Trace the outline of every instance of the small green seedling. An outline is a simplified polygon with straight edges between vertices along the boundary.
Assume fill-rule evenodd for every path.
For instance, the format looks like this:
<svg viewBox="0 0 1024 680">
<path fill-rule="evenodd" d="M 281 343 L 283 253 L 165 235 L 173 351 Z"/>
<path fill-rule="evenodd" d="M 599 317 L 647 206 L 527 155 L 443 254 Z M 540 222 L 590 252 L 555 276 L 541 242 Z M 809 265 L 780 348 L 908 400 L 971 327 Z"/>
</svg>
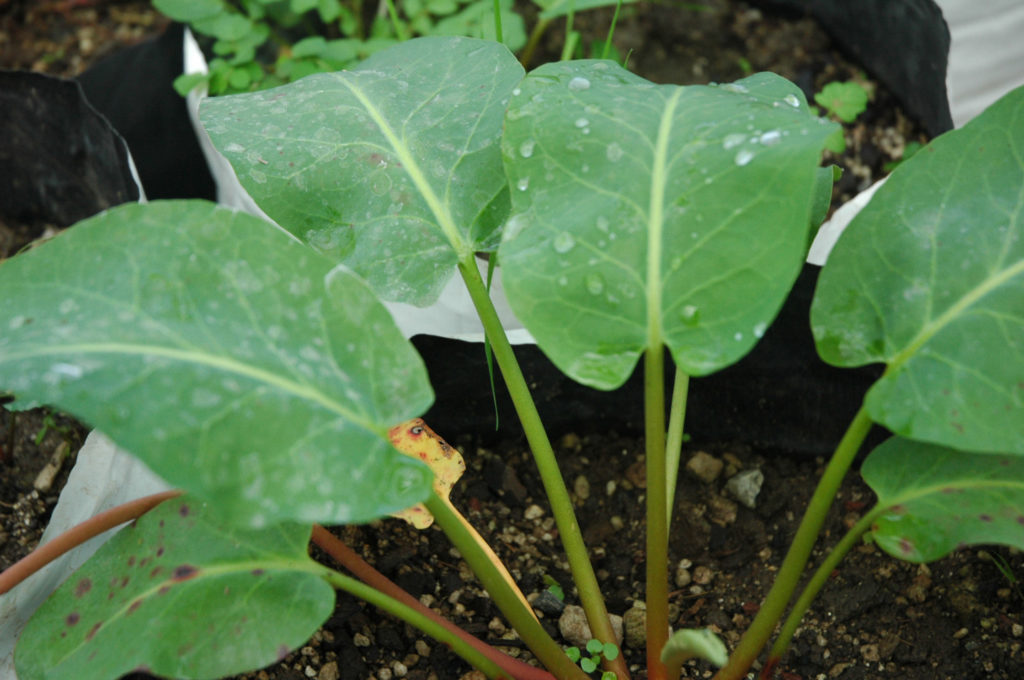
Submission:
<svg viewBox="0 0 1024 680">
<path fill-rule="evenodd" d="M 619 648 L 613 643 L 592 639 L 587 642 L 585 649 L 589 656 L 583 656 L 579 648 L 574 646 L 566 649 L 565 653 L 573 663 L 578 663 L 581 669 L 588 674 L 594 672 L 600 665 L 602 660 L 615 661 L 619 656 Z M 604 671 L 600 680 L 616 680 L 616 674 L 611 671 Z"/>
<path fill-rule="evenodd" d="M 198 200 L 117 206 L 0 265 L 0 388 L 16 395 L 15 408 L 51 403 L 96 426 L 185 494 L 158 505 L 106 544 L 39 609 L 19 640 L 14 659 L 20 679 L 108 680 L 141 668 L 167 677 L 210 678 L 256 669 L 300 646 L 330 614 L 336 589 L 364 599 L 443 642 L 488 676 L 583 680 L 599 661 L 621 680 L 629 679 L 566 482 L 478 266 L 477 253 L 497 253 L 508 303 L 554 365 L 581 384 L 615 390 L 642 364 L 645 373 L 646 673 L 650 680 L 672 680 L 695 651 L 721 666 L 715 680 L 743 679 L 778 629 L 763 672 L 777 667 L 801 618 L 846 553 L 869 536 L 877 547 L 906 562 L 934 561 L 965 545 L 992 543 L 1024 548 L 1024 183 L 1024 88 L 1014 90 L 965 127 L 942 136 L 897 169 L 840 238 L 818 278 L 808 324 L 821 359 L 837 367 L 883 366 L 834 449 L 765 601 L 727 660 L 704 631 L 669 633 L 668 523 L 689 379 L 725 369 L 753 350 L 772 322 L 800 271 L 834 173 L 820 166 L 823 144 L 837 125 L 814 115 L 798 87 L 775 75 L 759 74 L 722 86 L 656 85 L 605 59 L 546 64 L 527 73 L 505 45 L 485 40 L 435 37 L 401 43 L 346 71 L 311 76 L 280 88 L 205 100 L 199 118 L 254 200 L 277 224 Z M 428 467 L 395 449 L 388 431 L 425 413 L 434 398 L 423 362 L 381 301 L 429 306 L 456 275 L 471 297 L 524 428 L 595 643 L 577 665 L 543 627 L 495 557 L 436 490 Z M 444 621 L 350 554 L 319 525 L 370 522 L 422 502 L 545 670 L 526 666 Z M 894 434 L 864 457 L 859 472 L 878 498 L 806 579 L 818 533 L 863 441 L 876 422 Z M 362 580 L 311 560 L 310 537 Z M 665 355 L 676 365 L 671 404 L 666 404 Z M 426 430 L 410 426 L 412 442 Z"/>
<path fill-rule="evenodd" d="M 866 110 L 868 99 L 868 93 L 862 85 L 854 80 L 844 82 L 830 82 L 819 92 L 814 97 L 815 102 L 824 109 L 826 113 L 836 120 L 846 123 L 851 123 L 862 113 Z M 842 153 L 846 148 L 845 141 L 841 128 L 826 141 L 826 148 L 835 153 Z"/>
<path fill-rule="evenodd" d="M 559 600 L 564 602 L 565 596 L 564 590 L 562 587 L 555 579 L 550 576 L 545 574 L 543 577 L 543 581 L 547 586 L 547 590 Z"/>
</svg>

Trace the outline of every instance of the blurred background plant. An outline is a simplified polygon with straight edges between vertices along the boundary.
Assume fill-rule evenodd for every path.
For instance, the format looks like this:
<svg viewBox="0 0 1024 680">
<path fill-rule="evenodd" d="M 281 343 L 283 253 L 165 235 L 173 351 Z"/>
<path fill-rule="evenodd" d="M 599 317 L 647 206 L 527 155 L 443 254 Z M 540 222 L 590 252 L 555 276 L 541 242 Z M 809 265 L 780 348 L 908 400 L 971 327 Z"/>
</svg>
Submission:
<svg viewBox="0 0 1024 680">
<path fill-rule="evenodd" d="M 499 11 L 501 39 L 510 50 L 517 53 L 527 45 L 526 22 L 512 0 L 153 0 L 154 7 L 170 18 L 189 25 L 212 53 L 208 73 L 185 74 L 175 81 L 175 88 L 183 95 L 203 84 L 211 95 L 238 93 L 274 87 L 314 73 L 344 69 L 397 42 L 419 36 L 454 35 L 496 39 L 495 10 Z M 555 18 L 567 16 L 569 23 L 575 11 L 616 4 L 616 0 L 537 0 L 538 19 L 531 36 L 533 44 Z M 588 48 L 586 56 L 602 56 L 601 45 Z M 611 49 L 606 56 L 619 59 L 618 53 Z"/>
</svg>

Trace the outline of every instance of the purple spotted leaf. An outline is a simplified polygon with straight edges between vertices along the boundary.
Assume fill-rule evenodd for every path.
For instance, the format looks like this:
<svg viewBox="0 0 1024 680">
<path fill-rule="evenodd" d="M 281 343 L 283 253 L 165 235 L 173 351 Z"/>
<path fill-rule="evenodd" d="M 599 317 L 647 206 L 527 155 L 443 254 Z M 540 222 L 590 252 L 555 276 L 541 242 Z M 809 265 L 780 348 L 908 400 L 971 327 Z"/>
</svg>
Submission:
<svg viewBox="0 0 1024 680">
<path fill-rule="evenodd" d="M 334 609 L 334 591 L 321 577 L 327 570 L 307 557 L 310 526 L 287 523 L 257 530 L 219 524 L 200 500 L 184 496 L 163 503 L 109 541 L 43 604 L 23 631 L 14 655 L 19 679 L 72 678 L 79 680 L 107 680 L 135 670 L 176 678 L 211 678 L 233 675 L 273 663 L 306 641 Z"/>
<path fill-rule="evenodd" d="M 872 512 L 877 515 L 870 531 L 876 543 L 892 556 L 912 562 L 926 562 L 938 559 L 963 546 L 984 543 L 997 543 L 1024 549 L 1024 460 L 1020 456 L 967 452 L 894 436 L 874 450 L 862 465 L 862 477 L 878 496 L 878 504 Z"/>
</svg>

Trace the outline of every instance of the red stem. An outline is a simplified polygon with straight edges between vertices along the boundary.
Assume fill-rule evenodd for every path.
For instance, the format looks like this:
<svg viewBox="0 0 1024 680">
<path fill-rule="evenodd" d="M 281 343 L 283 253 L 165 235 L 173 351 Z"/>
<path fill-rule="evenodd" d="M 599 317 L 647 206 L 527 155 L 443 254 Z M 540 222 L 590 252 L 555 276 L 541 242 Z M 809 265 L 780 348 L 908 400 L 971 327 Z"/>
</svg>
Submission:
<svg viewBox="0 0 1024 680">
<path fill-rule="evenodd" d="M 102 512 L 66 531 L 33 551 L 0 574 L 0 594 L 6 593 L 31 575 L 62 555 L 98 535 L 121 524 L 138 518 L 160 503 L 181 494 L 181 490 L 172 490 L 151 495 L 128 502 Z"/>
<path fill-rule="evenodd" d="M 478 650 L 505 671 L 519 680 L 555 680 L 554 676 L 542 669 L 530 665 L 509 656 L 471 635 L 424 605 L 389 579 L 375 569 L 344 543 L 320 525 L 313 524 L 312 541 L 366 584 L 413 608 L 437 622 Z"/>
</svg>

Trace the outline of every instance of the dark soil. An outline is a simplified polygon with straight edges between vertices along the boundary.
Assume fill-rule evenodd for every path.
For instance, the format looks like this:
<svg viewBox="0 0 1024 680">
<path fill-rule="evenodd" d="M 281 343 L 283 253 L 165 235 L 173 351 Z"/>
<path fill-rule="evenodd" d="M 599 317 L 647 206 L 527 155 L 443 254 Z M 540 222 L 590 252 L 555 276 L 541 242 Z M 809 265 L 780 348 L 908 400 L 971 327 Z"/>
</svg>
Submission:
<svg viewBox="0 0 1024 680">
<path fill-rule="evenodd" d="M 1024 555 L 1004 548 L 967 549 L 927 566 L 896 561 L 869 544 L 852 551 L 807 616 L 781 669 L 788 680 L 900 678 L 906 680 L 1018 679 L 1024 676 L 1024 593 L 1017 579 L 1024 571 Z M 734 646 L 767 591 L 822 468 L 824 460 L 754 449 L 736 442 L 690 442 L 683 463 L 702 450 L 724 463 L 722 475 L 708 482 L 681 472 L 670 546 L 673 626 L 709 626 Z M 687 5 L 644 5 L 623 9 L 615 44 L 639 73 L 659 82 L 731 81 L 751 70 L 773 70 L 799 83 L 809 94 L 829 81 L 862 77 L 875 94 L 867 112 L 847 129 L 848 153 L 838 160 L 847 170 L 835 196 L 837 205 L 882 175 L 882 164 L 898 159 L 907 140 L 924 139 L 894 105 L 893 98 L 838 55 L 812 20 L 768 16 L 742 2 L 720 0 Z M 611 611 L 621 614 L 644 596 L 642 444 L 634 427 L 602 432 L 600 423 L 582 423 L 555 445 Z M 441 432 L 464 451 L 469 469 L 452 498 L 506 563 L 529 598 L 542 594 L 550 577 L 565 587 L 567 603 L 577 602 L 558 537 L 544 498 L 533 494 L 541 486 L 524 442 L 515 437 L 485 449 L 473 435 Z M 442 646 L 368 606 L 343 595 L 334 614 L 308 644 L 276 666 L 241 677 L 263 680 L 405 678 L 418 680 L 466 678 L 471 669 Z M 72 76 L 103 54 L 152 34 L 165 24 L 145 3 L 95 0 L 0 1 L 0 65 Z M 530 659 L 439 529 L 418 531 L 391 519 L 336 532 L 387 576 L 473 634 Z M 37 473 L 65 441 L 72 454 L 62 467 L 65 477 L 85 430 L 74 421 L 39 410 L 16 415 L 0 411 L 0 569 L 26 553 L 37 541 L 55 504 L 61 478 L 43 492 L 32 489 Z M 815 561 L 871 506 L 873 495 L 851 474 L 828 517 Z M 723 489 L 726 479 L 740 469 L 760 469 L 766 479 L 754 510 L 739 504 Z M 578 15 L 575 25 L 593 38 L 604 35 L 608 14 Z M 627 646 L 624 650 L 635 677 L 643 678 L 643 651 Z M 21 234 L 22 243 L 5 231 L 11 254 L 40 234 Z M 686 677 L 711 677 L 708 667 L 693 663 L 683 670 Z M 559 30 L 552 30 L 546 50 L 561 46 Z M 541 620 L 560 639 L 553 615 Z"/>
</svg>

